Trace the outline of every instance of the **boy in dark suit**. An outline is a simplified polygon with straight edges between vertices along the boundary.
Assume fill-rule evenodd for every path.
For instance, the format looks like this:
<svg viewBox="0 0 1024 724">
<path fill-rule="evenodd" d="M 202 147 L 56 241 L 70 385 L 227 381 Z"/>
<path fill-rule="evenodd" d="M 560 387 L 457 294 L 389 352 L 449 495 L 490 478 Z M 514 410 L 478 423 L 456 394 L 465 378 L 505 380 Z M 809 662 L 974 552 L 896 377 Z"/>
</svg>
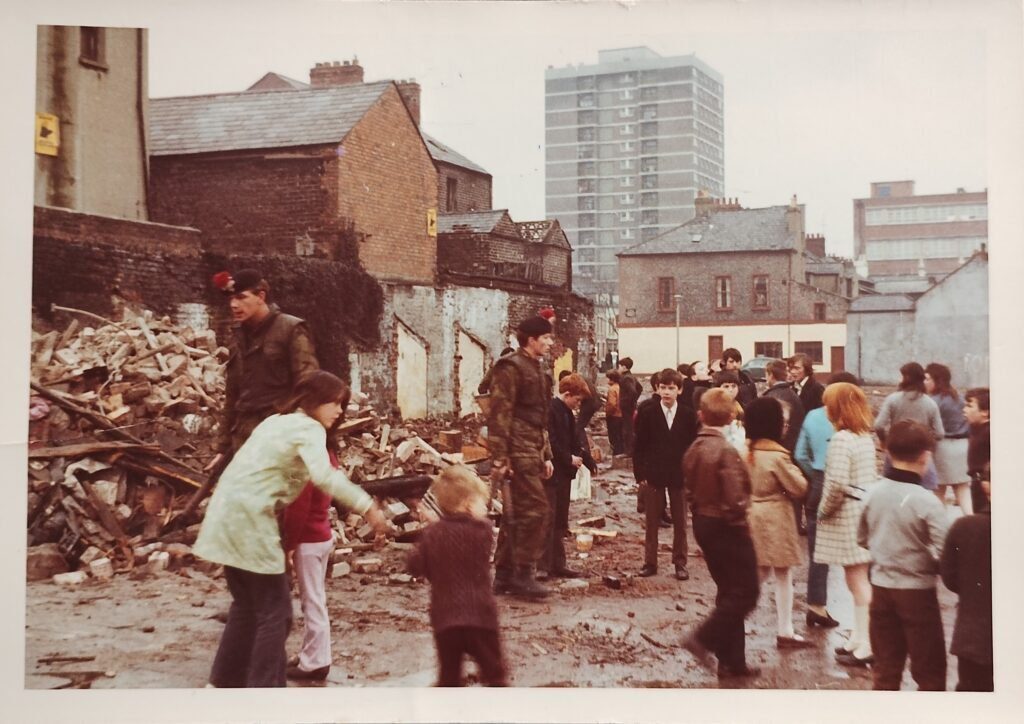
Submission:
<svg viewBox="0 0 1024 724">
<path fill-rule="evenodd" d="M 697 435 L 697 420 L 693 409 L 679 404 L 677 399 L 682 389 L 682 376 L 674 369 L 668 368 L 658 373 L 657 395 L 659 402 L 641 407 L 637 418 L 633 466 L 636 479 L 646 490 L 645 563 L 639 575 L 647 577 L 657 573 L 658 532 L 660 520 L 664 511 L 666 489 L 673 525 L 673 561 L 676 579 L 689 580 L 687 568 L 686 510 L 683 492 L 682 457 Z"/>
</svg>

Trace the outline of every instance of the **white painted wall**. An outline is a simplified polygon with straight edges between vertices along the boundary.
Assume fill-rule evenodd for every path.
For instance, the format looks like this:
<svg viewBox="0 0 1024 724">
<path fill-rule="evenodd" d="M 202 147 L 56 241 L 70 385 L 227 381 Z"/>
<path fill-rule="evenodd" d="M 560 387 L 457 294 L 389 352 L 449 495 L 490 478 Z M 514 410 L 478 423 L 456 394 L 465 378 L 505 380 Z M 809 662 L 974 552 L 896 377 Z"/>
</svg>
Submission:
<svg viewBox="0 0 1024 724">
<path fill-rule="evenodd" d="M 458 334 L 458 353 L 460 357 L 459 368 L 460 411 L 463 416 L 476 412 L 474 397 L 487 367 L 487 356 L 484 348 L 464 332 L 460 330 Z"/>
<path fill-rule="evenodd" d="M 427 356 L 426 349 L 420 340 L 408 331 L 403 324 L 397 324 L 398 348 L 398 367 L 397 371 L 398 403 L 403 419 L 419 419 L 427 416 Z"/>
<path fill-rule="evenodd" d="M 745 360 L 754 357 L 754 342 L 782 342 L 784 357 L 794 353 L 793 345 L 797 342 L 822 342 L 822 365 L 816 365 L 816 371 L 830 372 L 832 347 L 845 347 L 847 340 L 846 323 L 786 324 L 711 327 L 713 326 L 683 326 L 679 328 L 680 362 L 688 363 L 697 360 L 707 360 L 709 336 L 722 336 L 724 349 L 732 347 L 738 349 Z M 619 327 L 619 357 L 631 357 L 634 361 L 633 372 L 650 373 L 668 367 L 676 367 L 676 327 Z"/>
</svg>

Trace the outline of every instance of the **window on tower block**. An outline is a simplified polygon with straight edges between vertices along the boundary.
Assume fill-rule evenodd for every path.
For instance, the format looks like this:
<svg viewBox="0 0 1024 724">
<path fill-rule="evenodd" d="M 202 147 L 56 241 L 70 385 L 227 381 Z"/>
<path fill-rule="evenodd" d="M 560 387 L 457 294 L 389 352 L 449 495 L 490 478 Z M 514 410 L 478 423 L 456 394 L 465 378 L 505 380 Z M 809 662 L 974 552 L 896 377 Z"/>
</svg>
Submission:
<svg viewBox="0 0 1024 724">
<path fill-rule="evenodd" d="M 446 212 L 453 212 L 457 210 L 457 189 L 458 183 L 456 178 L 446 178 Z"/>
<path fill-rule="evenodd" d="M 674 278 L 670 277 L 662 277 L 657 279 L 657 308 L 659 312 L 674 311 Z"/>
<path fill-rule="evenodd" d="M 753 309 L 769 309 L 769 285 L 768 281 L 769 277 L 766 275 L 753 275 Z"/>
<path fill-rule="evenodd" d="M 728 310 L 732 308 L 731 287 L 731 277 L 724 276 L 715 278 L 715 308 L 721 310 Z"/>
<path fill-rule="evenodd" d="M 823 364 L 823 346 L 820 341 L 814 342 L 804 342 L 798 341 L 794 343 L 794 352 L 797 354 L 805 354 L 811 358 L 814 364 L 819 365 Z"/>
</svg>

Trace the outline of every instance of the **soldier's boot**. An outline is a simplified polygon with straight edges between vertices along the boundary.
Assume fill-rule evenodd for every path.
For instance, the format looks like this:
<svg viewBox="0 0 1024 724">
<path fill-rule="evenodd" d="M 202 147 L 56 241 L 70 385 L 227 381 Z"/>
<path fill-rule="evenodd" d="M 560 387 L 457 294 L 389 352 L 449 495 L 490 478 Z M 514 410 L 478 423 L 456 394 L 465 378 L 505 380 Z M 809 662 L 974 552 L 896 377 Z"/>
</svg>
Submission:
<svg viewBox="0 0 1024 724">
<path fill-rule="evenodd" d="M 526 566 L 518 566 L 511 583 L 511 592 L 515 595 L 524 597 L 530 599 L 541 599 L 545 598 L 550 594 L 549 590 L 538 582 L 535 577 L 535 566 L 530 565 Z"/>
<path fill-rule="evenodd" d="M 501 568 L 496 568 L 493 585 L 493 590 L 496 595 L 502 595 L 511 593 L 513 588 L 513 574 L 509 569 Z"/>
</svg>

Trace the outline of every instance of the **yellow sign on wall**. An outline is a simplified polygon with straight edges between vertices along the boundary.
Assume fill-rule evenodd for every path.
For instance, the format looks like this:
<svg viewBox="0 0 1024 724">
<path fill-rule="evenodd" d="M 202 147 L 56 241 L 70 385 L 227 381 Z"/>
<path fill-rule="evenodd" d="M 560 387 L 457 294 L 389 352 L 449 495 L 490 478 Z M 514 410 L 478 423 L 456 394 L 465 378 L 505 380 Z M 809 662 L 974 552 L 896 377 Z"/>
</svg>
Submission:
<svg viewBox="0 0 1024 724">
<path fill-rule="evenodd" d="M 35 153 L 53 156 L 57 156 L 60 142 L 59 135 L 59 118 L 55 115 L 44 113 L 37 113 L 35 128 Z"/>
<path fill-rule="evenodd" d="M 427 232 L 430 237 L 436 238 L 437 234 L 437 212 L 436 208 L 431 208 L 427 210 Z"/>
</svg>

